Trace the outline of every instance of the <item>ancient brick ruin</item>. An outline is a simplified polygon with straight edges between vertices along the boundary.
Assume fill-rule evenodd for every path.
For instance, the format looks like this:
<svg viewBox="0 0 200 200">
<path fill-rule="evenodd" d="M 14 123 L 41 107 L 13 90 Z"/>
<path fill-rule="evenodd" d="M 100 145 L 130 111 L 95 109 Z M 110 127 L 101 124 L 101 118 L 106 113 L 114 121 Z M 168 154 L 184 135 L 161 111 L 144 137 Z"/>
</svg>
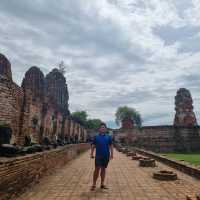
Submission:
<svg viewBox="0 0 200 200">
<path fill-rule="evenodd" d="M 47 137 L 51 142 L 59 138 L 66 141 L 74 141 L 75 139 L 79 141 L 86 141 L 86 130 L 79 124 L 72 120 L 69 113 L 68 104 L 69 95 L 65 77 L 60 73 L 58 69 L 54 69 L 45 77 L 42 71 L 36 66 L 30 68 L 25 74 L 21 87 L 12 81 L 12 76 L 11 65 L 8 59 L 4 55 L 0 54 L 0 126 L 4 126 L 5 123 L 12 128 L 12 136 L 11 143 L 24 144 L 26 135 L 31 137 L 32 142 L 41 143 L 44 137 Z"/>
<path fill-rule="evenodd" d="M 1 65 L 0 70 L 0 75 L 1 75 L 7 78 L 8 79 L 12 80 L 12 78 L 11 65 L 9 61 L 4 55 L 0 54 L 0 67 Z"/>
<path fill-rule="evenodd" d="M 130 127 L 125 126 L 118 130 L 114 130 L 115 136 L 116 141 L 121 141 L 129 145 L 134 145 L 140 148 L 157 152 L 185 151 L 200 151 L 200 128 L 197 124 L 197 122 L 193 108 L 193 103 L 190 91 L 184 88 L 180 88 L 177 92 L 175 99 L 175 108 L 176 112 L 175 115 L 174 124 L 166 126 L 167 125 L 159 126 L 146 126 L 138 129 L 134 126 L 131 130 Z"/>
<path fill-rule="evenodd" d="M 129 118 L 125 119 L 122 121 L 122 129 L 133 129 L 134 125 L 134 121 L 131 119 L 127 119 Z"/>
<path fill-rule="evenodd" d="M 184 88 L 180 88 L 177 92 L 177 94 L 175 97 L 175 110 L 176 112 L 174 121 L 174 125 L 177 126 L 193 126 L 197 125 L 197 122 L 196 117 L 193 110 L 193 102 L 192 97 L 189 90 L 188 90 Z"/>
</svg>

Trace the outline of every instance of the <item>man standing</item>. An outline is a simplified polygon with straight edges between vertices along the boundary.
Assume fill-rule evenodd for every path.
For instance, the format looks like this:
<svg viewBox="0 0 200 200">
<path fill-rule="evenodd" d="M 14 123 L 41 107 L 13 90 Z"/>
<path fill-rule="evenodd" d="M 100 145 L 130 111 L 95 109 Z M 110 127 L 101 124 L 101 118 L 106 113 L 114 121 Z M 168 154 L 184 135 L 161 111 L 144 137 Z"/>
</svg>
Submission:
<svg viewBox="0 0 200 200">
<path fill-rule="evenodd" d="M 111 136 L 106 133 L 107 130 L 106 125 L 105 123 L 101 123 L 99 130 L 99 132 L 94 138 L 91 148 L 91 158 L 94 158 L 94 149 L 96 148 L 95 164 L 95 168 L 93 176 L 93 184 L 91 188 L 91 190 L 95 190 L 96 186 L 96 182 L 100 172 L 101 180 L 101 189 L 108 189 L 104 184 L 106 172 L 106 169 L 108 165 L 110 159 L 113 159 L 113 149 L 112 140 Z"/>
</svg>

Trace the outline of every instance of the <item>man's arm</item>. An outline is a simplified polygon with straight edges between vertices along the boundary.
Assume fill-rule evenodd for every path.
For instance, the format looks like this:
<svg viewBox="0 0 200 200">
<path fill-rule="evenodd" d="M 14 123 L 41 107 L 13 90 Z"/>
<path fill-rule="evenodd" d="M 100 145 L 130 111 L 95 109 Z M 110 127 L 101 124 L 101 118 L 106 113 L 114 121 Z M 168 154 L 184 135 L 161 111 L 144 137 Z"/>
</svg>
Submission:
<svg viewBox="0 0 200 200">
<path fill-rule="evenodd" d="M 96 146 L 93 144 L 91 146 L 91 158 L 94 158 L 94 151 Z"/>
<path fill-rule="evenodd" d="M 110 159 L 113 159 L 113 144 L 111 144 L 110 147 Z"/>
<path fill-rule="evenodd" d="M 94 151 L 96 147 L 96 136 L 95 136 L 92 141 L 91 146 L 91 156 L 90 154 L 91 158 L 94 158 Z"/>
<path fill-rule="evenodd" d="M 110 153 L 110 159 L 113 159 L 113 140 L 111 136 L 110 136 L 109 140 L 110 139 L 109 143 Z"/>
</svg>

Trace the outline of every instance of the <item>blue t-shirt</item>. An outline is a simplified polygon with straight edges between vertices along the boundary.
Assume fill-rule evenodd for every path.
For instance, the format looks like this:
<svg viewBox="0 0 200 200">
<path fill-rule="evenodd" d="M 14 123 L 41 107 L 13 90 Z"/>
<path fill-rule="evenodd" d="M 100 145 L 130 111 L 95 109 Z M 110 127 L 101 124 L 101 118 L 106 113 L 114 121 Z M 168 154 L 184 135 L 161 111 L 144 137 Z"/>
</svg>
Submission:
<svg viewBox="0 0 200 200">
<path fill-rule="evenodd" d="M 96 146 L 96 157 L 102 157 L 109 158 L 110 154 L 109 146 L 112 144 L 112 139 L 110 135 L 106 134 L 98 134 L 94 137 L 93 144 L 94 145 Z"/>
</svg>

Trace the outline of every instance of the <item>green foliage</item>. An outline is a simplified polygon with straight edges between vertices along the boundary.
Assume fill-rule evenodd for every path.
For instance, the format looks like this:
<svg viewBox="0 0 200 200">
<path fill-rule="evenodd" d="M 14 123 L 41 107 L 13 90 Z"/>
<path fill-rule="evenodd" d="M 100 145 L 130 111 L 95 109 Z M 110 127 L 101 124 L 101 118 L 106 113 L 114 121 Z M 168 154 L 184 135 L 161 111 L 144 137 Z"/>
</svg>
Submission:
<svg viewBox="0 0 200 200">
<path fill-rule="evenodd" d="M 58 70 L 64 75 L 66 73 L 66 69 L 67 67 L 64 62 L 65 61 L 61 61 L 58 65 Z"/>
<path fill-rule="evenodd" d="M 123 120 L 128 119 L 133 120 L 134 124 L 138 127 L 141 127 L 142 125 L 142 119 L 140 113 L 133 108 L 128 107 L 126 106 L 122 106 L 124 107 L 119 107 L 117 110 L 115 115 L 116 119 L 116 121 L 115 119 L 117 125 L 120 125 Z"/>
<path fill-rule="evenodd" d="M 78 123 L 84 126 L 89 129 L 98 129 L 100 125 L 103 122 L 99 119 L 87 119 L 88 115 L 86 111 L 75 111 L 77 112 L 73 112 L 71 115 L 73 120 L 74 120 Z"/>
<path fill-rule="evenodd" d="M 75 111 L 77 112 L 73 112 L 71 115 L 74 120 L 84 126 L 87 124 L 87 118 L 88 116 L 86 111 Z"/>
<path fill-rule="evenodd" d="M 10 128 L 10 125 L 8 123 L 0 121 L 0 127 L 9 128 Z"/>
<path fill-rule="evenodd" d="M 99 119 L 88 119 L 87 122 L 87 128 L 90 129 L 97 129 L 101 126 L 99 125 L 103 122 Z"/>
</svg>

